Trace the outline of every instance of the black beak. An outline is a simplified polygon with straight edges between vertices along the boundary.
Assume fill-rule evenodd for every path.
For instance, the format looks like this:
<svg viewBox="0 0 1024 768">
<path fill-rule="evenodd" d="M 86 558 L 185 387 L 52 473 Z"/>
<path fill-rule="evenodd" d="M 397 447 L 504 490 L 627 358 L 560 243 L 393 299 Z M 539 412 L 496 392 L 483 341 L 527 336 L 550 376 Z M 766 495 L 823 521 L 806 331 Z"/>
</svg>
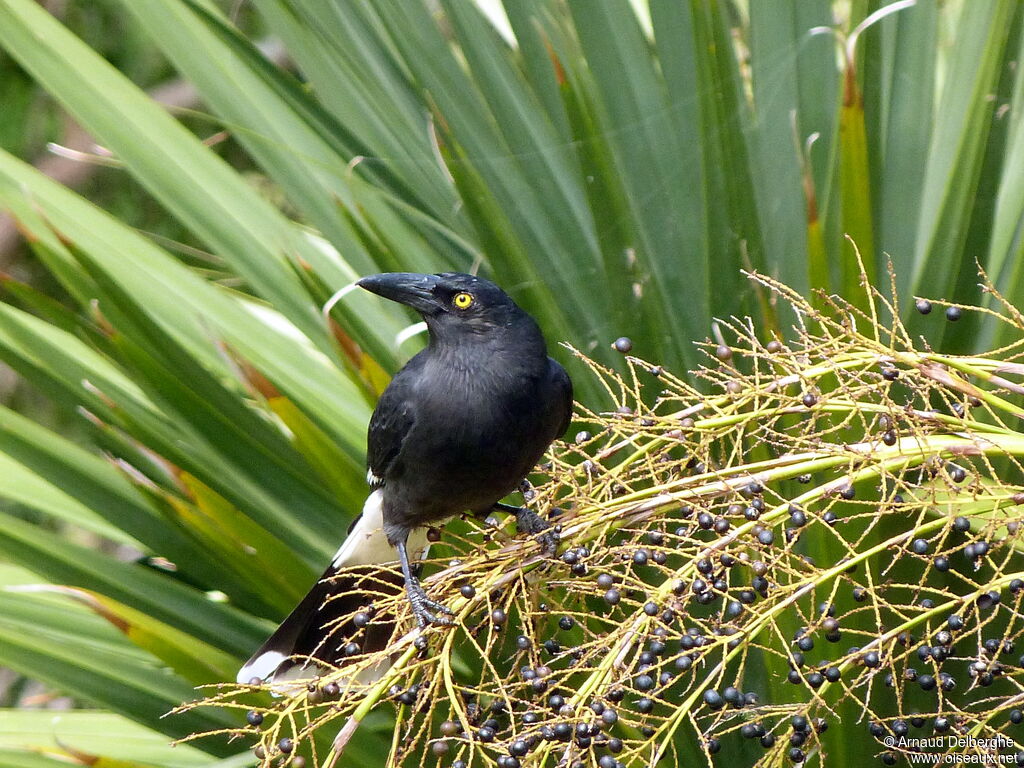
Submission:
<svg viewBox="0 0 1024 768">
<path fill-rule="evenodd" d="M 367 276 L 356 282 L 358 286 L 393 301 L 404 304 L 423 314 L 434 314 L 441 308 L 441 304 L 433 292 L 440 281 L 436 275 L 394 272 Z"/>
</svg>

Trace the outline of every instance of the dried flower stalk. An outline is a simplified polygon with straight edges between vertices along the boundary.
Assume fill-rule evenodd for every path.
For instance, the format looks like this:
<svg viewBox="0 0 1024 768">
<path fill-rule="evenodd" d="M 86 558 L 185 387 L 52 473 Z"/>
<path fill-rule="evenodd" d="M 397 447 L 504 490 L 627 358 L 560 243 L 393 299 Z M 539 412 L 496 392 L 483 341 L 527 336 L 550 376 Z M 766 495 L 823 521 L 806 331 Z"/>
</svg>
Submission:
<svg viewBox="0 0 1024 768">
<path fill-rule="evenodd" d="M 699 747 L 708 756 L 745 737 L 761 742 L 757 765 L 826 764 L 831 728 L 865 730 L 855 749 L 891 760 L 914 746 L 893 738 L 922 723 L 918 738 L 951 733 L 981 739 L 1005 738 L 1024 701 L 1024 660 L 1009 657 L 1024 628 L 1021 540 L 1024 434 L 1019 428 L 1022 339 L 985 356 L 945 356 L 912 341 L 893 306 L 865 282 L 868 312 L 834 297 L 819 296 L 819 309 L 774 279 L 752 273 L 751 278 L 790 305 L 797 318 L 791 342 L 759 338 L 749 320 L 718 321 L 725 343 L 707 344 L 709 362 L 694 374 L 710 395 L 652 364 L 628 356 L 621 374 L 576 354 L 603 383 L 610 404 L 605 412 L 579 411 L 586 430 L 555 447 L 533 503 L 561 525 L 562 555 L 556 562 L 543 558 L 535 541 L 515 537 L 510 521 L 469 521 L 448 531 L 425 570 L 424 586 L 457 613 L 454 628 L 413 629 L 404 598 L 383 598 L 374 608 L 402 616 L 388 654 L 366 654 L 278 699 L 256 686 L 219 685 L 206 700 L 186 705 L 236 708 L 258 723 L 222 733 L 255 741 L 264 766 L 334 766 L 360 723 L 376 708 L 396 708 L 397 725 L 386 765 L 597 766 L 674 764 Z M 1009 738 L 1005 743 L 978 741 L 968 751 L 1019 750 Z M 999 319 L 1024 332 L 1021 315 L 1005 305 Z M 387 669 L 375 683 L 357 683 L 359 672 Z"/>
</svg>

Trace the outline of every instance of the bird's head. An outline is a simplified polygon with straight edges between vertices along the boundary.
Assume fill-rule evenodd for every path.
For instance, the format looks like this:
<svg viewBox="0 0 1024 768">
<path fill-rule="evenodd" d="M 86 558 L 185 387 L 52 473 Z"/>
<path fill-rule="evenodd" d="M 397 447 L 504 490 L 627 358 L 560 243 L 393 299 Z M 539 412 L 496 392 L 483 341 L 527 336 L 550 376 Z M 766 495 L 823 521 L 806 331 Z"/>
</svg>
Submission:
<svg viewBox="0 0 1024 768">
<path fill-rule="evenodd" d="M 502 289 L 486 279 L 462 273 L 420 274 L 413 273 L 383 273 L 362 278 L 357 284 L 361 287 L 386 298 L 411 307 L 422 315 L 433 336 L 489 335 L 496 331 L 510 327 L 524 317 L 531 326 L 529 318 Z"/>
</svg>

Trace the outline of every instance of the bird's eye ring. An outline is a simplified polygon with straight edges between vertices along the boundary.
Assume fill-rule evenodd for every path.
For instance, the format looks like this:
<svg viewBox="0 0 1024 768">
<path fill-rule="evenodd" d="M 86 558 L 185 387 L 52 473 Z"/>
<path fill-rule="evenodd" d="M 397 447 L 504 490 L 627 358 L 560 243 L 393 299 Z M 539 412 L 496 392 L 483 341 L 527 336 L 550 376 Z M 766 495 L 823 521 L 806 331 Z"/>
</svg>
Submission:
<svg viewBox="0 0 1024 768">
<path fill-rule="evenodd" d="M 472 305 L 474 300 L 473 296 L 471 294 L 464 292 L 460 292 L 454 296 L 453 301 L 454 306 L 459 309 L 466 309 Z"/>
</svg>

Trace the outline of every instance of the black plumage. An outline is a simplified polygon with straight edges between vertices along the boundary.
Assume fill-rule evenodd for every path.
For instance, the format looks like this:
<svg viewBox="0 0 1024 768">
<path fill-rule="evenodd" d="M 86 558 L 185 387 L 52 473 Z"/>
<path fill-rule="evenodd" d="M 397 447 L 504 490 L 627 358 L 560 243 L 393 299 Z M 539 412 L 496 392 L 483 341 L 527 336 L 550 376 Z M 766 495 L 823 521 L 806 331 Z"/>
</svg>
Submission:
<svg viewBox="0 0 1024 768">
<path fill-rule="evenodd" d="M 548 525 L 528 507 L 507 507 L 499 501 L 518 488 L 552 441 L 566 432 L 571 415 L 572 385 L 564 369 L 547 355 L 545 342 L 536 322 L 497 286 L 483 278 L 457 273 L 434 275 L 387 273 L 359 280 L 360 287 L 416 309 L 423 317 L 429 330 L 429 344 L 394 377 L 377 404 L 368 429 L 368 478 L 372 491 L 362 514 L 326 572 L 300 604 L 239 673 L 239 681 L 276 675 L 293 666 L 292 656 L 309 656 L 337 664 L 351 629 L 335 620 L 354 610 L 364 588 L 351 582 L 349 566 L 372 566 L 352 577 L 373 580 L 366 592 L 381 594 L 403 583 L 419 623 L 449 623 L 446 606 L 428 599 L 411 571 L 408 552 L 423 540 L 423 529 L 466 511 L 484 514 L 497 507 L 515 511 L 520 531 L 540 534 Z M 401 570 L 376 565 L 393 561 L 396 549 Z M 552 552 L 556 540 L 549 532 L 544 538 L 545 548 Z M 344 579 L 332 578 L 339 568 L 346 568 Z"/>
</svg>

